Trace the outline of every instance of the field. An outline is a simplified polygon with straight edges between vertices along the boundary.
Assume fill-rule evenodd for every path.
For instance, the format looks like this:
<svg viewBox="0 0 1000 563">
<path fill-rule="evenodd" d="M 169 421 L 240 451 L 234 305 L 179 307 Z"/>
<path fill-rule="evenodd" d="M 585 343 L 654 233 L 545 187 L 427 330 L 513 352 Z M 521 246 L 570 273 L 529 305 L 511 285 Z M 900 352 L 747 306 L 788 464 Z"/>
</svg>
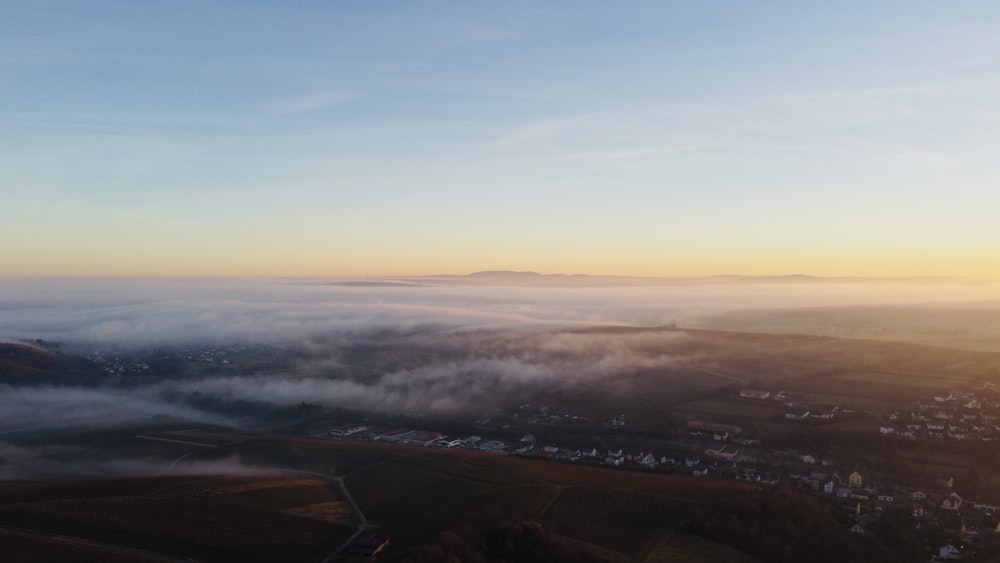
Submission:
<svg viewBox="0 0 1000 563">
<path fill-rule="evenodd" d="M 857 340 L 785 334 L 756 334 L 715 331 L 623 328 L 580 331 L 591 338 L 604 337 L 631 345 L 636 358 L 654 361 L 664 358 L 676 359 L 656 368 L 627 371 L 615 376 L 563 391 L 564 402 L 580 409 L 580 414 L 602 420 L 622 412 L 630 415 L 630 427 L 648 430 L 665 427 L 669 418 L 726 418 L 749 422 L 765 421 L 778 414 L 763 401 L 733 401 L 726 395 L 748 387 L 798 392 L 813 401 L 878 409 L 908 404 L 976 381 L 1000 366 L 1000 354 L 939 348 L 907 343 L 870 340 Z"/>
<path fill-rule="evenodd" d="M 0 526 L 7 528 L 12 545 L 7 544 L 7 556 L 13 548 L 38 550 L 31 545 L 41 543 L 50 547 L 53 561 L 66 546 L 58 540 L 42 541 L 46 535 L 60 536 L 174 557 L 190 557 L 207 560 L 279 561 L 310 561 L 320 559 L 352 533 L 355 525 L 354 516 L 337 494 L 337 490 L 318 480 L 256 475 L 237 477 L 204 476 L 115 479 L 111 480 L 14 482 L 0 483 Z M 104 550 L 110 562 L 126 555 Z M 42 536 L 27 536 L 17 531 L 25 528 Z"/>
<path fill-rule="evenodd" d="M 829 377 L 797 381 L 788 385 L 786 389 L 803 394 L 812 400 L 843 404 L 850 404 L 864 408 L 892 408 L 930 399 L 934 394 L 946 393 L 951 389 L 963 386 L 969 380 L 960 376 L 903 373 L 895 372 L 847 372 Z"/>
<path fill-rule="evenodd" d="M 678 554 L 689 554 L 696 561 L 754 561 L 752 543 L 735 549 L 724 536 L 711 538 L 693 533 L 707 515 L 723 514 L 742 499 L 765 506 L 772 491 L 751 483 L 617 470 L 480 452 L 274 437 L 262 437 L 199 450 L 192 458 L 205 462 L 223 460 L 241 466 L 242 476 L 202 476 L 45 481 L 8 481 L 0 484 L 0 548 L 48 553 L 57 561 L 67 545 L 53 536 L 84 543 L 96 561 L 174 560 L 189 557 L 204 561 L 320 561 L 355 532 L 360 521 L 328 475 L 341 478 L 368 521 L 392 543 L 382 561 L 441 561 L 427 554 L 451 553 L 454 560 L 467 560 L 468 555 L 534 540 L 526 549 L 555 550 L 564 561 L 669 561 Z M 829 532 L 849 546 L 852 537 L 835 523 Z M 316 472 L 316 477 L 287 477 L 290 471 Z M 144 447 L 162 443 L 143 440 Z"/>
<path fill-rule="evenodd" d="M 366 515 L 393 544 L 389 560 L 410 557 L 444 530 L 487 530 L 499 523 L 524 520 L 541 523 L 552 536 L 554 542 L 602 561 L 668 561 L 672 555 L 690 550 L 702 561 L 755 561 L 732 547 L 682 532 L 694 508 L 710 503 L 723 503 L 739 497 L 761 495 L 761 488 L 749 483 L 699 479 L 684 476 L 630 472 L 486 453 L 342 442 L 269 439 L 234 445 L 216 455 L 234 455 L 246 460 L 240 451 L 248 451 L 263 464 L 275 465 L 282 459 L 313 465 L 302 454 L 309 451 L 332 467 L 351 468 L 344 476 L 346 485 Z"/>
<path fill-rule="evenodd" d="M 700 537 L 678 532 L 669 532 L 641 559 L 642 563 L 668 563 L 680 561 L 695 563 L 756 563 L 758 560 L 735 549 L 728 548 Z"/>
</svg>

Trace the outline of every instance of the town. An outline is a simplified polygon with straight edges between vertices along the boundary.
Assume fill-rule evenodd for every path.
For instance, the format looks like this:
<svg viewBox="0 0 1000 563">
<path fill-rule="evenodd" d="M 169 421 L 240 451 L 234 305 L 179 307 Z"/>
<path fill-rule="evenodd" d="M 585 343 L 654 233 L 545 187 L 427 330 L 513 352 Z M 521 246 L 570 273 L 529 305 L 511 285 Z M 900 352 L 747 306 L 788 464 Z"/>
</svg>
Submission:
<svg viewBox="0 0 1000 563">
<path fill-rule="evenodd" d="M 564 411 L 558 403 L 521 404 L 499 425 L 491 418 L 479 418 L 474 423 L 494 434 L 451 436 L 433 430 L 383 426 L 357 422 L 331 427 L 326 437 L 335 440 L 376 441 L 407 446 L 458 448 L 636 471 L 689 474 L 693 476 L 754 482 L 764 486 L 789 485 L 826 499 L 850 519 L 850 532 L 860 535 L 878 535 L 884 526 L 905 524 L 915 536 L 925 540 L 934 560 L 959 560 L 975 554 L 977 545 L 1000 542 L 1000 499 L 990 496 L 996 489 L 969 478 L 970 470 L 936 476 L 922 472 L 888 471 L 878 465 L 778 443 L 769 443 L 735 423 L 722 420 L 686 420 L 683 427 L 664 434 L 658 445 L 637 450 L 626 446 L 606 447 L 617 431 L 624 433 L 630 427 L 626 413 L 598 422 L 605 429 L 598 444 L 561 444 L 537 439 L 534 432 L 511 438 L 514 427 L 591 426 L 595 421 Z M 869 430 L 879 447 L 890 448 L 907 442 L 947 451 L 974 443 L 989 445 L 1000 439 L 1000 399 L 992 382 L 928 397 L 907 409 L 884 413 L 860 412 L 854 407 L 816 403 L 799 394 L 758 389 L 741 389 L 737 394 L 740 401 L 769 401 L 782 410 L 781 418 L 786 424 L 827 425 L 848 419 L 872 421 Z"/>
</svg>

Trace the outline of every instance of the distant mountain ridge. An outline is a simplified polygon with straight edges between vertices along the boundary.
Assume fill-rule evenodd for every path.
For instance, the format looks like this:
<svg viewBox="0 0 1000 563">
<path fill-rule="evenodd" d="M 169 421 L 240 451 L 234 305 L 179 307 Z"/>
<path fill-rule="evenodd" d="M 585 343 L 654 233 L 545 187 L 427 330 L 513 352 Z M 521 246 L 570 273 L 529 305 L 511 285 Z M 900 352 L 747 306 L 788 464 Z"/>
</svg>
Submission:
<svg viewBox="0 0 1000 563">
<path fill-rule="evenodd" d="M 711 285 L 776 284 L 831 284 L 854 283 L 902 283 L 928 285 L 945 284 L 981 285 L 996 282 L 988 279 L 957 277 L 882 277 L 838 276 L 827 277 L 798 273 L 779 275 L 759 275 L 725 274 L 695 277 L 654 277 L 557 273 L 545 274 L 533 271 L 503 270 L 484 270 L 462 275 L 451 274 L 388 278 L 382 281 L 399 283 L 448 284 L 468 284 L 479 285 L 488 284 L 522 286 L 551 286 L 555 287 L 596 286 L 606 287 L 619 286 L 678 286 Z"/>
</svg>

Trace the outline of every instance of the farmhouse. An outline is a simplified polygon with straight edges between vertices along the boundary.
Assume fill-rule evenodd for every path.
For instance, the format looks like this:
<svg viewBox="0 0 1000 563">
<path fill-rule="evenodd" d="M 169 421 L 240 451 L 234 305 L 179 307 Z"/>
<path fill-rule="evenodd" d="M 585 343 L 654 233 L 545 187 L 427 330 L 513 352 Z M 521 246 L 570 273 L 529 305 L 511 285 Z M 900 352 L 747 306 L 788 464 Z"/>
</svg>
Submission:
<svg viewBox="0 0 1000 563">
<path fill-rule="evenodd" d="M 851 489 L 850 495 L 849 495 L 851 499 L 860 500 L 869 500 L 869 494 L 865 491 L 861 489 Z"/>
<path fill-rule="evenodd" d="M 339 426 L 330 430 L 330 435 L 341 437 L 346 437 L 366 431 L 368 427 L 362 424 L 348 424 L 346 425 Z"/>
<path fill-rule="evenodd" d="M 752 389 L 745 389 L 740 392 L 740 397 L 756 399 L 765 400 L 763 399 L 768 399 L 771 397 L 771 393 L 768 391 Z"/>
<path fill-rule="evenodd" d="M 949 544 L 939 548 L 938 559 L 946 560 L 959 559 L 963 554 L 963 552 L 952 544 Z"/>
<path fill-rule="evenodd" d="M 506 444 L 504 442 L 496 440 L 491 440 L 478 445 L 478 449 L 482 451 L 494 452 L 498 452 L 502 451 L 506 448 Z"/>
<path fill-rule="evenodd" d="M 976 501 L 974 503 L 974 507 L 979 510 L 989 513 L 997 512 L 1000 508 L 995 504 Z"/>
<path fill-rule="evenodd" d="M 953 492 L 942 501 L 941 508 L 948 510 L 958 511 L 961 507 L 963 503 L 963 500 L 961 496 L 954 492 Z"/>
<path fill-rule="evenodd" d="M 726 445 L 718 449 L 708 449 L 705 453 L 711 457 L 726 460 L 733 460 L 738 454 L 740 450 L 727 447 Z"/>
<path fill-rule="evenodd" d="M 733 438 L 733 442 L 740 445 L 746 446 L 761 445 L 761 440 L 751 436 L 743 435 Z"/>
<path fill-rule="evenodd" d="M 850 473 L 848 480 L 851 487 L 861 487 L 863 484 L 863 479 L 861 475 L 857 471 Z"/>
<path fill-rule="evenodd" d="M 718 423 L 706 422 L 698 420 L 690 420 L 687 424 L 688 431 L 693 431 L 710 432 L 714 433 L 719 432 L 727 432 L 731 434 L 739 434 L 742 432 L 742 428 L 738 426 Z"/>
<path fill-rule="evenodd" d="M 435 432 L 415 430 L 396 436 L 396 441 L 404 444 L 415 445 L 428 446 L 435 442 L 444 438 L 442 434 Z"/>
</svg>

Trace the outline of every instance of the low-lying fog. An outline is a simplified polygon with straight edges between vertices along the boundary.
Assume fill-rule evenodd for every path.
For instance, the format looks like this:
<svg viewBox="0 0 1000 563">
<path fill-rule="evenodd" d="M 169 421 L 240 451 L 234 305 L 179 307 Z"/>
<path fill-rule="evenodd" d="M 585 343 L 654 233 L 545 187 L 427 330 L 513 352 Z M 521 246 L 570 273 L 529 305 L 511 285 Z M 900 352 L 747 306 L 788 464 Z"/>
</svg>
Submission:
<svg viewBox="0 0 1000 563">
<path fill-rule="evenodd" d="M 399 283 L 324 281 L 314 280 L 178 279 L 0 279 L 0 337 L 49 340 L 68 343 L 139 346 L 171 344 L 294 341 L 320 334 L 362 332 L 378 327 L 409 328 L 440 324 L 462 329 L 617 324 L 651 326 L 667 324 L 711 326 L 711 317 L 732 311 L 868 305 L 960 305 L 1000 309 L 1000 283 L 965 281 L 815 281 L 807 283 L 756 281 L 710 283 L 701 279 L 685 283 L 662 283 L 560 287 L 546 284 L 540 286 L 466 285 L 454 280 L 436 284 L 434 278 L 418 278 Z"/>
<path fill-rule="evenodd" d="M 906 323 L 922 323 L 944 311 L 955 326 L 975 317 L 973 338 L 996 339 L 1000 333 L 1000 285 L 988 283 L 761 281 L 628 284 L 525 285 L 466 283 L 460 278 L 439 282 L 428 278 L 388 282 L 338 282 L 311 280 L 0 280 L 0 341 L 58 343 L 61 351 L 85 355 L 146 353 L 151 350 L 253 343 L 281 351 L 282 369 L 204 371 L 175 378 L 162 373 L 134 384 L 109 383 L 12 385 L 0 378 L 0 465 L 9 473 L 24 452 L 7 439 L 62 426 L 112 426 L 165 415 L 175 419 L 237 427 L 246 424 L 245 413 L 227 410 L 224 405 L 237 403 L 292 407 L 302 403 L 402 412 L 452 415 L 489 412 L 494 405 L 529 398 L 536 390 L 594 384 L 624 374 L 668 368 L 691 361 L 705 351 L 686 349 L 677 332 L 614 334 L 558 331 L 598 325 L 718 327 L 734 330 L 779 328 L 788 332 L 822 332 L 830 329 L 830 318 L 844 326 L 859 318 L 865 328 L 882 317 L 890 320 L 885 331 L 903 333 Z"/>
</svg>

